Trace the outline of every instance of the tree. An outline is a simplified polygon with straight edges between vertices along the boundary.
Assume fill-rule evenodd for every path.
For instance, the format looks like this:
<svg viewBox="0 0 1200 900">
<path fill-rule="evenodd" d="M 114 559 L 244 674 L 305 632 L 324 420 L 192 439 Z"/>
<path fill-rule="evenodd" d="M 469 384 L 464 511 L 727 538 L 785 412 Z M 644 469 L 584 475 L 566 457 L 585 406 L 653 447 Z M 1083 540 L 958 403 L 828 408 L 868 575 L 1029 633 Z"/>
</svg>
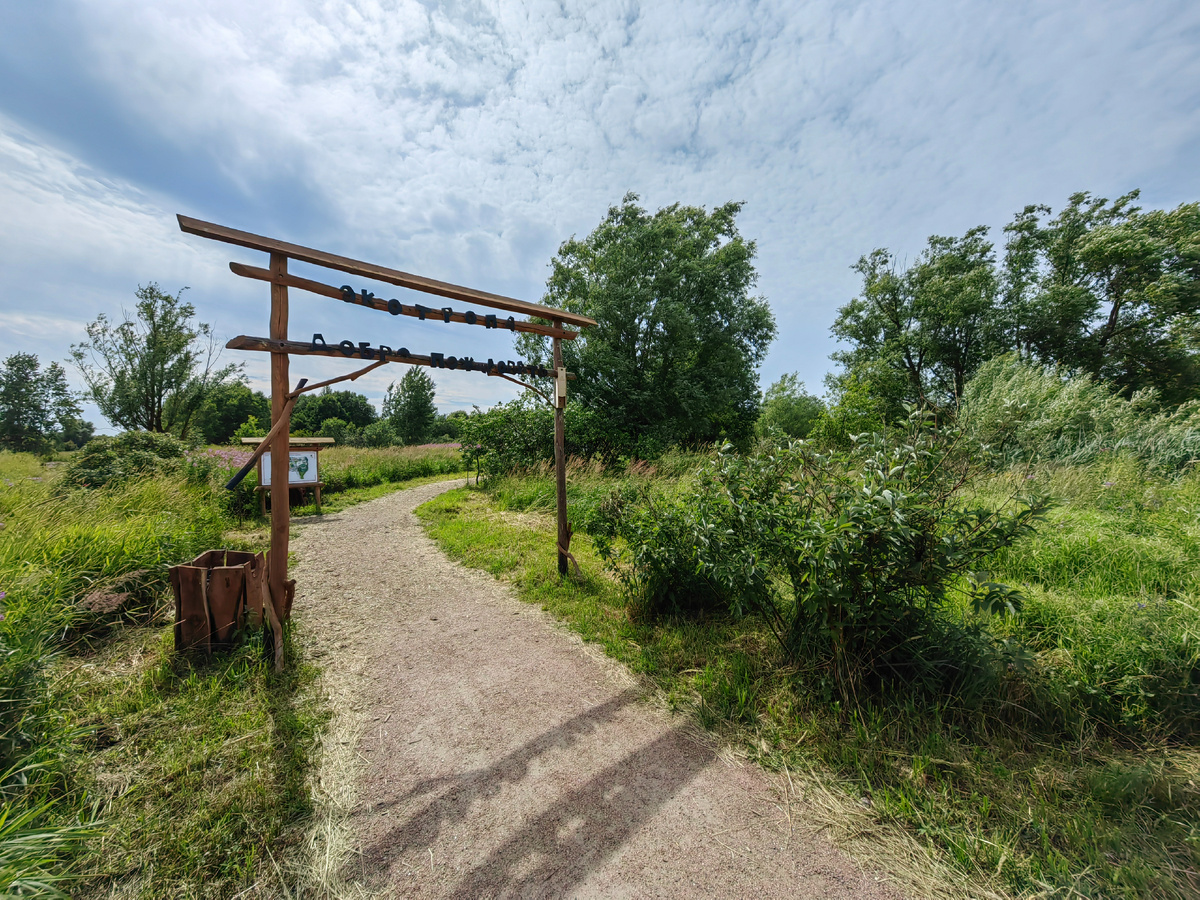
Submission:
<svg viewBox="0 0 1200 900">
<path fill-rule="evenodd" d="M 72 346 L 72 355 L 87 384 L 89 393 L 107 419 L 117 427 L 158 432 L 171 432 L 186 439 L 196 414 L 210 391 L 234 378 L 242 366 L 233 364 L 217 368 L 220 352 L 209 325 L 202 323 L 193 324 L 194 306 L 181 300 L 183 289 L 174 296 L 160 290 L 155 282 L 138 288 L 134 319 L 125 311 L 123 322 L 116 326 L 104 313 L 87 326 L 88 340 Z"/>
<path fill-rule="evenodd" d="M 1141 388 L 1154 388 L 1167 403 L 1178 403 L 1196 395 L 1200 380 L 1197 352 L 1200 348 L 1200 203 L 1184 204 L 1170 211 L 1143 212 L 1133 204 L 1139 195 L 1136 190 L 1112 202 L 1083 193 L 1072 194 L 1066 207 L 1051 220 L 1049 206 L 1027 206 L 1007 228 L 1004 305 L 1012 347 L 1041 362 L 1093 375 L 1129 394 Z"/>
<path fill-rule="evenodd" d="M 351 391 L 336 391 L 326 388 L 318 394 L 303 394 L 297 400 L 292 413 L 290 427 L 293 432 L 304 431 L 313 434 L 317 433 L 326 419 L 336 418 L 360 430 L 378 419 L 376 410 L 365 395 Z"/>
<path fill-rule="evenodd" d="M 861 258 L 853 268 L 863 277 L 862 293 L 840 309 L 832 330 L 836 337 L 851 344 L 850 349 L 834 352 L 833 358 L 863 381 L 867 372 L 892 421 L 902 416 L 903 403 L 956 407 L 966 381 L 988 358 L 1003 347 L 1003 324 L 997 305 L 999 287 L 992 244 L 986 240 L 987 228 L 975 227 L 960 238 L 932 236 L 915 265 L 901 272 L 894 257 L 883 248 Z"/>
<path fill-rule="evenodd" d="M 742 204 L 731 202 L 707 212 L 699 207 L 672 205 L 651 215 L 638 205 L 638 195 L 629 193 L 586 238 L 564 241 L 554 258 L 545 296 L 547 304 L 595 318 L 598 324 L 573 341 L 563 341 L 564 363 L 581 377 L 571 387 L 579 402 L 602 413 L 616 429 L 663 443 L 712 441 L 723 433 L 734 438 L 748 435 L 758 414 L 757 369 L 776 330 L 767 301 L 750 293 L 758 279 L 754 268 L 755 244 L 740 237 L 735 221 Z M 549 363 L 547 340 L 531 334 L 518 337 L 518 350 L 529 359 Z"/>
<path fill-rule="evenodd" d="M 394 383 L 389 385 L 383 404 L 383 414 L 390 422 L 397 438 L 405 444 L 418 444 L 427 441 L 437 417 L 437 411 L 434 404 L 435 383 L 425 370 L 414 366 L 405 373 L 398 386 Z"/>
<path fill-rule="evenodd" d="M 64 432 L 70 429 L 72 437 L 79 437 L 85 426 L 90 432 L 91 426 L 80 419 L 81 410 L 67 384 L 64 369 L 53 361 L 42 371 L 36 354 L 16 353 L 6 359 L 0 369 L 0 444 L 9 450 L 26 451 L 44 450 L 65 439 Z"/>
<path fill-rule="evenodd" d="M 806 438 L 825 409 L 824 405 L 818 397 L 808 394 L 795 372 L 784 375 L 769 387 L 764 396 L 757 427 L 760 436 L 766 436 L 773 428 L 792 438 Z"/>
<path fill-rule="evenodd" d="M 270 423 L 271 411 L 270 399 L 261 391 L 254 391 L 241 382 L 234 381 L 219 385 L 211 390 L 196 415 L 194 427 L 207 444 L 227 444 L 240 427 L 252 416 L 262 423 Z"/>
</svg>

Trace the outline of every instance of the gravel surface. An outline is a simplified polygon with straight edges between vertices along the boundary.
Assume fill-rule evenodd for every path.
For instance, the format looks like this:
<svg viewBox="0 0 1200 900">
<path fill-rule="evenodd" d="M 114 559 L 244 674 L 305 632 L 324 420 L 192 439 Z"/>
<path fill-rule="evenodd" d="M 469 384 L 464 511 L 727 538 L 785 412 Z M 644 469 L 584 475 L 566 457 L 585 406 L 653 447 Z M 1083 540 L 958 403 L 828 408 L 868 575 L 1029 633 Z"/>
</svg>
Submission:
<svg viewBox="0 0 1200 900">
<path fill-rule="evenodd" d="M 594 651 L 539 609 L 519 602 L 504 583 L 450 562 L 426 536 L 411 510 L 459 482 L 442 482 L 399 492 L 331 516 L 302 523 L 295 548 L 298 590 L 295 611 L 337 706 L 333 734 L 356 751 L 354 766 L 324 761 L 325 792 L 337 794 L 341 780 L 354 852 L 341 871 L 372 897 L 626 897 L 895 898 L 900 896 L 804 825 L 804 806 L 758 767 L 739 762 L 686 720 L 650 703 L 624 668 Z"/>
</svg>

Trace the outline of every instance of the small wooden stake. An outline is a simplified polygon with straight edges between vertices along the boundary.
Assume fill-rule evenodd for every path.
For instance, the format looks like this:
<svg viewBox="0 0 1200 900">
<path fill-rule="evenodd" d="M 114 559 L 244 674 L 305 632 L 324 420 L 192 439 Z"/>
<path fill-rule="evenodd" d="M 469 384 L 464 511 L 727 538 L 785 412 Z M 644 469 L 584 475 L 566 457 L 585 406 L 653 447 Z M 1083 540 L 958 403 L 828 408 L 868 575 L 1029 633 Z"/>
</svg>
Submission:
<svg viewBox="0 0 1200 900">
<path fill-rule="evenodd" d="M 556 392 L 554 408 L 554 443 L 556 478 L 558 560 L 558 574 L 564 578 L 568 572 L 568 554 L 571 535 L 567 520 L 566 476 L 565 461 L 565 392 L 560 395 Z M 554 337 L 552 341 L 553 347 L 553 360 L 556 373 L 561 371 L 563 367 L 560 337 Z M 555 328 L 562 329 L 562 321 L 555 319 Z"/>
</svg>

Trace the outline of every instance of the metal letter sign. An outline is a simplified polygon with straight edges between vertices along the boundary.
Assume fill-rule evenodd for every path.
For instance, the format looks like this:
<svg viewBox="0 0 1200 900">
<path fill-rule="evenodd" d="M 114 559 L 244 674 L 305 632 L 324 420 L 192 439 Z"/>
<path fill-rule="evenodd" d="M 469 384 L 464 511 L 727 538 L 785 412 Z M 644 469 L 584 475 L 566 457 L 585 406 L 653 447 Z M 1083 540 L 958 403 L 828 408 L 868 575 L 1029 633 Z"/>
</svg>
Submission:
<svg viewBox="0 0 1200 900">
<path fill-rule="evenodd" d="M 267 282 L 271 285 L 270 337 L 237 336 L 228 342 L 227 348 L 271 353 L 272 427 L 241 472 L 230 483 L 231 489 L 266 451 L 290 460 L 289 435 L 291 411 L 299 394 L 355 378 L 384 364 L 395 363 L 480 372 L 512 381 L 544 397 L 541 391 L 511 376 L 554 377 L 555 449 L 558 520 L 558 567 L 561 576 L 567 573 L 570 531 L 566 521 L 564 415 L 568 379 L 574 378 L 562 365 L 561 340 L 573 340 L 579 335 L 564 326 L 589 327 L 597 323 L 586 316 L 465 287 L 233 229 L 180 215 L 178 219 L 182 232 L 270 254 L 268 269 L 231 262 L 230 269 L 239 276 Z M 348 340 L 330 342 L 316 332 L 308 342 L 288 340 L 288 287 L 351 304 L 427 322 L 456 323 L 552 337 L 554 370 L 520 361 L 480 361 L 464 356 L 412 353 L 404 346 Z M 276 669 L 283 667 L 282 621 L 290 607 L 288 603 L 287 557 L 289 520 L 288 487 L 293 466 L 270 468 L 271 510 L 271 543 L 268 561 L 269 616 L 274 637 Z M 506 316 L 455 310 L 452 306 L 430 307 L 377 297 L 373 292 L 347 284 L 335 286 L 290 274 L 286 266 L 290 259 L 455 301 L 501 310 Z M 290 390 L 289 361 L 291 356 L 345 357 L 371 362 L 357 371 L 312 385 L 303 379 Z M 541 320 L 517 319 L 514 313 Z"/>
</svg>

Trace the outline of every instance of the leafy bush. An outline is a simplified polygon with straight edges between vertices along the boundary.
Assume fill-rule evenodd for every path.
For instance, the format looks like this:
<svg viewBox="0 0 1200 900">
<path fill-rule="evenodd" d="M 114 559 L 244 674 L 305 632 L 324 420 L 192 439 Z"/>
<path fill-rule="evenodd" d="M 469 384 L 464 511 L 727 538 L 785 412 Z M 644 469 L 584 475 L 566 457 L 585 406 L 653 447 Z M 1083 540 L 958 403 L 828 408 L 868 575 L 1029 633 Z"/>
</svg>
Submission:
<svg viewBox="0 0 1200 900">
<path fill-rule="evenodd" d="M 539 401 L 526 397 L 460 419 L 458 427 L 464 458 L 484 475 L 490 477 L 534 468 L 540 464 L 554 460 L 554 411 Z M 654 459 L 667 450 L 665 446 L 648 434 L 632 438 L 607 416 L 597 410 L 571 403 L 564 409 L 565 451 L 568 456 L 583 459 L 598 459 L 608 465 L 622 458 Z"/>
<path fill-rule="evenodd" d="M 362 432 L 361 443 L 363 447 L 376 448 L 389 447 L 397 442 L 396 434 L 390 422 L 386 420 L 381 420 L 367 426 Z"/>
<path fill-rule="evenodd" d="M 321 422 L 318 436 L 333 438 L 337 444 L 352 446 L 358 446 L 361 439 L 361 430 L 340 418 L 332 417 L 326 419 Z"/>
<path fill-rule="evenodd" d="M 140 431 L 128 431 L 114 437 L 102 436 L 89 442 L 67 468 L 63 480 L 64 484 L 75 487 L 98 488 L 120 483 L 134 475 L 144 476 L 178 471 L 186 454 L 186 446 L 172 435 Z"/>
<path fill-rule="evenodd" d="M 787 657 L 825 659 L 844 689 L 866 676 L 890 673 L 934 683 L 956 675 L 962 661 L 939 659 L 931 647 L 945 641 L 938 614 L 953 591 L 962 590 L 977 612 L 1010 613 L 1019 608 L 1020 594 L 977 571 L 984 559 L 1028 533 L 1049 504 L 1035 498 L 1022 505 L 965 506 L 961 491 L 979 465 L 977 456 L 964 450 L 953 432 L 939 431 L 915 416 L 906 435 L 895 440 L 876 435 L 861 437 L 849 451 L 822 454 L 800 441 L 741 456 L 727 447 L 701 472 L 693 489 L 670 501 L 653 498 L 632 505 L 615 498 L 598 544 L 642 610 L 657 613 L 721 607 L 737 617 L 753 614 L 762 618 Z M 617 551 L 612 536 L 623 538 L 625 551 Z"/>
<path fill-rule="evenodd" d="M 796 373 L 787 373 L 770 386 L 764 394 L 761 410 L 756 426 L 756 432 L 761 437 L 765 437 L 775 430 L 791 438 L 806 438 L 826 408 L 818 397 L 807 393 L 803 384 Z"/>
<path fill-rule="evenodd" d="M 236 445 L 240 445 L 242 438 L 253 437 L 266 437 L 267 431 L 260 423 L 258 418 L 254 415 L 250 415 L 245 422 L 236 429 L 231 438 L 230 442 Z"/>
</svg>

